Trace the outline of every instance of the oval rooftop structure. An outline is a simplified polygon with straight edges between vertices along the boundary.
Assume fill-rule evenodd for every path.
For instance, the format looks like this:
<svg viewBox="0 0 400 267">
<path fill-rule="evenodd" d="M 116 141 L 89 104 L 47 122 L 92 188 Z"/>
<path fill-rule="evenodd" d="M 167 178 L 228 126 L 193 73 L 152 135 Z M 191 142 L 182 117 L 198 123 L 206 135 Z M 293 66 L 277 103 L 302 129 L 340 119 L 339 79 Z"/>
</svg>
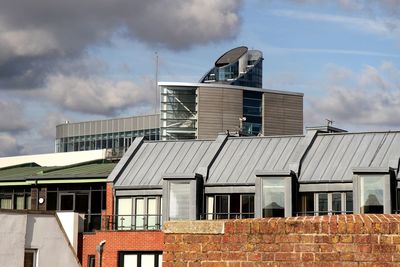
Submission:
<svg viewBox="0 0 400 267">
<path fill-rule="evenodd" d="M 228 65 L 235 62 L 248 51 L 248 48 L 245 46 L 241 46 L 230 50 L 222 55 L 215 63 L 215 66 L 218 67 Z"/>
</svg>

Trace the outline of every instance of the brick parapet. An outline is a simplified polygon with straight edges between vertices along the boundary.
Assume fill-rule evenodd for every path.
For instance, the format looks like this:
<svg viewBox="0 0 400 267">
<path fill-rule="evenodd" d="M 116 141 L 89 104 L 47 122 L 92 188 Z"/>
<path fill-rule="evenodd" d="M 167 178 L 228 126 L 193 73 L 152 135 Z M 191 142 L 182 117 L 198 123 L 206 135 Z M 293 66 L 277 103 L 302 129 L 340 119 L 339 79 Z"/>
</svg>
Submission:
<svg viewBox="0 0 400 267">
<path fill-rule="evenodd" d="M 236 266 L 311 266 L 368 266 L 376 264 L 388 266 L 400 266 L 400 215 L 337 215 L 331 216 L 251 219 L 204 222 L 206 224 L 223 224 L 223 233 L 216 233 L 198 232 L 200 222 L 195 222 L 196 229 L 192 232 L 188 228 L 190 224 L 185 224 L 185 231 L 179 231 L 179 225 L 175 222 L 167 222 L 164 227 L 170 231 L 165 232 L 163 261 L 165 266 L 221 266 L 225 267 Z"/>
</svg>

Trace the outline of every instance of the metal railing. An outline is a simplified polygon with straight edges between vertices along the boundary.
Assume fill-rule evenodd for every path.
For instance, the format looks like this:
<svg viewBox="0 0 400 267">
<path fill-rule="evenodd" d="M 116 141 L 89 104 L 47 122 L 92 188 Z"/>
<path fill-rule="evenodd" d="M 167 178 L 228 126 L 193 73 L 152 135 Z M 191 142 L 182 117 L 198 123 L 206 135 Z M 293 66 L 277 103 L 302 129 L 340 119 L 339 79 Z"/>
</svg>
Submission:
<svg viewBox="0 0 400 267">
<path fill-rule="evenodd" d="M 200 215 L 200 219 L 203 220 L 216 220 L 235 219 L 239 219 L 254 218 L 255 215 L 254 212 L 252 213 L 205 213 Z"/>
<path fill-rule="evenodd" d="M 151 215 L 147 214 L 143 215 L 113 215 L 91 214 L 84 214 L 84 232 L 92 232 L 96 230 L 108 231 L 117 230 L 160 230 L 162 225 L 162 215 Z"/>
<path fill-rule="evenodd" d="M 331 211 L 309 211 L 295 212 L 295 216 L 315 216 L 332 215 L 349 214 L 353 214 L 353 211 L 335 211 L 329 210 Z"/>
</svg>

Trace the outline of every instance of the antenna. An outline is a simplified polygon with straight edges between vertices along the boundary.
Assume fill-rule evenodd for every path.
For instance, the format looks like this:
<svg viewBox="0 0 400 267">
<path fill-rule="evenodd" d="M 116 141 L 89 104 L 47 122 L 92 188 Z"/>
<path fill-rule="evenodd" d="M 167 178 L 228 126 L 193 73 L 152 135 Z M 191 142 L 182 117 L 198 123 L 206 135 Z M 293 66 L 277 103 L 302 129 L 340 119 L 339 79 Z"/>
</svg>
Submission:
<svg viewBox="0 0 400 267">
<path fill-rule="evenodd" d="M 327 125 L 328 127 L 334 125 L 332 124 L 336 121 L 329 119 L 324 119 L 327 121 Z"/>
<path fill-rule="evenodd" d="M 158 89 L 158 63 L 159 65 L 158 60 L 158 53 L 156 50 L 155 55 L 156 64 L 155 75 L 155 93 L 156 95 L 155 100 L 154 113 L 157 113 L 158 101 L 158 94 L 159 96 Z"/>
</svg>

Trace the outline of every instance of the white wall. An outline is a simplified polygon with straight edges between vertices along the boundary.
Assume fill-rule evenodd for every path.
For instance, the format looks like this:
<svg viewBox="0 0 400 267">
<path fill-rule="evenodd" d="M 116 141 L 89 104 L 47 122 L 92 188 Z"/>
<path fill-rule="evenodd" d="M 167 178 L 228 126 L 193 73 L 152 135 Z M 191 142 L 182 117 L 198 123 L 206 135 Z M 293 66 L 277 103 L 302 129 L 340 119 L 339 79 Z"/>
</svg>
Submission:
<svg viewBox="0 0 400 267">
<path fill-rule="evenodd" d="M 78 213 L 70 212 L 65 212 L 61 211 L 56 213 L 66 234 L 69 240 L 69 241 L 75 250 L 75 252 L 77 252 L 78 244 L 78 240 L 79 220 L 79 215 Z"/>
<path fill-rule="evenodd" d="M 58 222 L 56 216 L 47 214 L 28 214 L 26 231 L 25 248 L 38 249 L 38 266 L 76 267 L 81 266 L 72 247 L 69 242 L 61 227 L 62 227 Z"/>
<path fill-rule="evenodd" d="M 21 164 L 34 162 L 42 166 L 64 166 L 83 162 L 100 159 L 104 159 L 106 154 L 105 149 L 101 150 L 81 151 L 76 152 L 54 153 L 45 154 L 27 155 L 22 156 L 6 157 L 0 158 L 0 168 L 17 165 Z"/>
<path fill-rule="evenodd" d="M 0 215 L 0 220 L 1 224 L 0 229 L 0 266 L 7 267 L 24 266 L 24 259 L 25 237 L 27 218 L 27 214 L 16 214 L 12 213 L 2 212 Z"/>
</svg>

